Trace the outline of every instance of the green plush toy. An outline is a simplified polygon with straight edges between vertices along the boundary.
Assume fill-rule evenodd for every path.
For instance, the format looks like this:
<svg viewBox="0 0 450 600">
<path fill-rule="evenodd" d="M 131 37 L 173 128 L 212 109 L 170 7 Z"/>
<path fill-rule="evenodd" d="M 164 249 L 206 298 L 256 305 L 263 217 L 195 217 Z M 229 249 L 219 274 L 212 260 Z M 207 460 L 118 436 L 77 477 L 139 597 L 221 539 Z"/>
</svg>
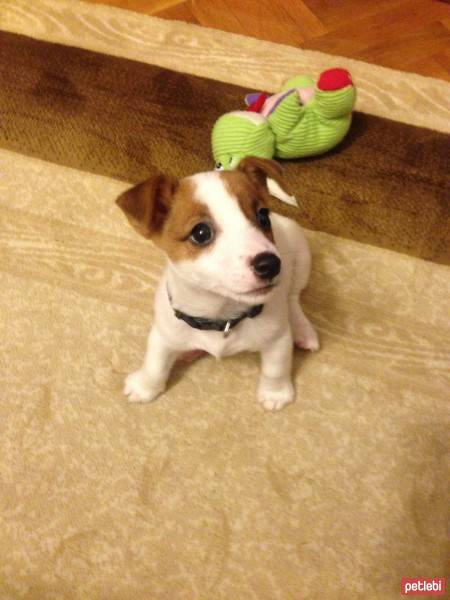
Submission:
<svg viewBox="0 0 450 600">
<path fill-rule="evenodd" d="M 264 93 L 249 94 L 246 98 L 247 110 L 230 112 L 220 117 L 216 122 L 212 131 L 212 147 L 217 169 L 233 170 L 246 155 L 269 159 L 276 157 L 287 159 L 317 155 L 326 152 L 342 141 L 349 129 L 356 97 L 356 91 L 349 73 L 344 69 L 335 68 L 322 72 L 316 85 L 310 77 L 298 76 L 286 82 L 280 93 L 270 96 Z"/>
</svg>

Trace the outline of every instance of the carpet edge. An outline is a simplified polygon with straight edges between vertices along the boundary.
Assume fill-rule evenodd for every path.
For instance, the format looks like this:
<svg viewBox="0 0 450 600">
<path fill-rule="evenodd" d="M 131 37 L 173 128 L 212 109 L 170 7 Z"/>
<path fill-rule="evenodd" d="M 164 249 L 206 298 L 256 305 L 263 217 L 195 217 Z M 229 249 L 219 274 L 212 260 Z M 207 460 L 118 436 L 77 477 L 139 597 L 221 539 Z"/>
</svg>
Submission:
<svg viewBox="0 0 450 600">
<path fill-rule="evenodd" d="M 79 0 L 43 0 L 30 6 L 26 0 L 0 0 L 0 28 L 15 33 L 19 33 L 35 38 L 127 58 L 170 69 L 255 89 L 278 90 L 285 79 L 299 72 L 307 72 L 316 77 L 324 68 L 341 65 L 351 70 L 358 87 L 357 110 L 418 126 L 450 133 L 450 106 L 448 102 L 450 84 L 445 81 L 390 69 L 351 59 L 334 56 L 311 50 L 305 50 L 177 21 L 170 21 L 105 5 L 88 4 Z M 269 54 L 272 58 L 269 65 L 266 58 Z"/>
</svg>

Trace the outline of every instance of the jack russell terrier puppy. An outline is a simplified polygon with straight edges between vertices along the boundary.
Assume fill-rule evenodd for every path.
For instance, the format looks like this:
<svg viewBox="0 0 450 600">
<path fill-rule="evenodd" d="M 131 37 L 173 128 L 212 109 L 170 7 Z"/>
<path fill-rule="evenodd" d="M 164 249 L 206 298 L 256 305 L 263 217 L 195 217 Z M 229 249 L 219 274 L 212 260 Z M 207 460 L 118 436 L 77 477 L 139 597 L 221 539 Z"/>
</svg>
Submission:
<svg viewBox="0 0 450 600">
<path fill-rule="evenodd" d="M 134 228 L 161 248 L 167 256 L 167 265 L 155 295 L 155 321 L 148 337 L 147 350 L 142 368 L 127 377 L 124 391 L 131 402 L 150 402 L 163 392 L 174 362 L 184 354 L 202 351 L 219 358 L 245 351 L 260 351 L 262 364 L 257 396 L 260 403 L 268 410 L 277 410 L 294 400 L 294 389 L 291 377 L 293 345 L 314 351 L 319 348 L 318 336 L 299 305 L 299 297 L 309 278 L 311 258 L 306 239 L 300 226 L 292 220 L 268 211 L 267 205 L 269 190 L 278 189 L 279 195 L 288 197 L 279 163 L 247 156 L 234 171 L 215 171 L 196 174 L 178 181 L 164 175 L 157 175 L 123 193 L 116 201 Z"/>
</svg>

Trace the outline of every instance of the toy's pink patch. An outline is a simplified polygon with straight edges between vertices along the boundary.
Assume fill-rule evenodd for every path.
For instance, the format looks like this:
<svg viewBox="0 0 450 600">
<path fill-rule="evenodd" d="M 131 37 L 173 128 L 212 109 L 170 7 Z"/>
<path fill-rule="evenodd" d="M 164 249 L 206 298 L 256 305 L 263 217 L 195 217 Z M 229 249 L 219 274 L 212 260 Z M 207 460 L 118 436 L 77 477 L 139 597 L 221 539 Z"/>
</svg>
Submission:
<svg viewBox="0 0 450 600">
<path fill-rule="evenodd" d="M 335 91 L 354 84 L 353 83 L 350 73 L 346 69 L 338 68 L 334 68 L 323 72 L 320 76 L 317 86 L 320 90 L 325 91 Z"/>
<path fill-rule="evenodd" d="M 269 116 L 276 106 L 276 105 L 286 94 L 285 90 L 284 92 L 280 92 L 276 94 L 269 96 L 266 100 L 262 108 L 261 113 L 265 117 Z"/>
<path fill-rule="evenodd" d="M 315 93 L 315 89 L 312 87 L 307 87 L 305 88 L 298 88 L 297 91 L 302 105 L 306 105 L 314 99 Z"/>
</svg>

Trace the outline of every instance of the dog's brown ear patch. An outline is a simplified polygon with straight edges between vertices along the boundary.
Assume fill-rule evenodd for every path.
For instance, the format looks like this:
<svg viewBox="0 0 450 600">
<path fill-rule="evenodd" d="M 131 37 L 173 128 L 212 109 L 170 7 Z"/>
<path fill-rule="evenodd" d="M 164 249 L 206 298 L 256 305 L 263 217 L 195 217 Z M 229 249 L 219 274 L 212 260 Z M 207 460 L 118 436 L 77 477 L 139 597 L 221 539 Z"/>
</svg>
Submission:
<svg viewBox="0 0 450 600">
<path fill-rule="evenodd" d="M 267 180 L 270 179 L 276 182 L 281 189 L 288 195 L 291 194 L 283 177 L 283 169 L 277 161 L 250 156 L 248 156 L 241 160 L 237 169 L 243 172 L 252 180 L 268 189 L 268 185 Z"/>
<path fill-rule="evenodd" d="M 172 200 L 179 182 L 175 179 L 165 175 L 158 174 L 124 192 L 117 198 L 116 202 L 125 214 L 128 220 L 135 230 L 146 238 L 150 238 L 157 234 L 161 233 L 162 228 L 169 213 Z"/>
</svg>

